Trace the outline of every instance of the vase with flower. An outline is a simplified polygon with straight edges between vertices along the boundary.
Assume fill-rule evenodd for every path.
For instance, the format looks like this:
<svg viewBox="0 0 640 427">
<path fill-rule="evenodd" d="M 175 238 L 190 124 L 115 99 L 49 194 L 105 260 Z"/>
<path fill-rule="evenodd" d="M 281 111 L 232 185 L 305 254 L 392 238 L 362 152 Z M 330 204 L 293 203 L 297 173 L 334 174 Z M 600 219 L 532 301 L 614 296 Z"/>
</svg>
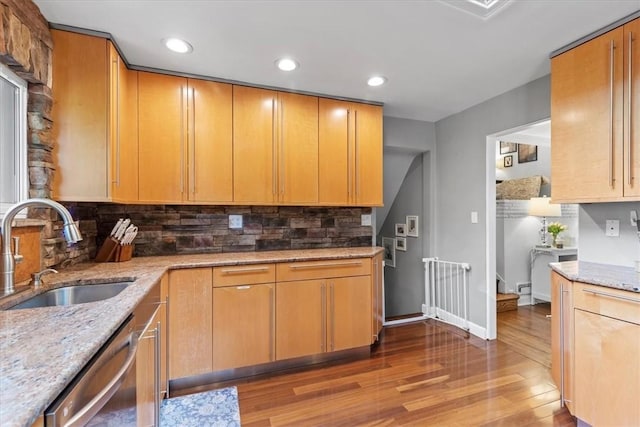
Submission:
<svg viewBox="0 0 640 427">
<path fill-rule="evenodd" d="M 547 230 L 552 236 L 552 243 L 553 247 L 557 247 L 557 245 L 558 235 L 563 232 L 567 230 L 567 226 L 561 223 L 557 222 L 552 222 L 547 226 Z"/>
</svg>

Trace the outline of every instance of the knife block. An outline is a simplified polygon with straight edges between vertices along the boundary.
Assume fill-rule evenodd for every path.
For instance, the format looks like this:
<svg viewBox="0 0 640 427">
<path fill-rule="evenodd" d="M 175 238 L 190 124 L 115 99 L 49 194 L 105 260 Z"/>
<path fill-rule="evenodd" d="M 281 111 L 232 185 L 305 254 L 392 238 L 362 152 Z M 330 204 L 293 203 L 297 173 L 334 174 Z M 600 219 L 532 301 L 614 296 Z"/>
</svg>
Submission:
<svg viewBox="0 0 640 427">
<path fill-rule="evenodd" d="M 95 258 L 95 262 L 108 262 L 113 260 L 116 250 L 120 246 L 117 240 L 110 236 L 103 242 L 103 243 L 97 254 Z"/>
<path fill-rule="evenodd" d="M 133 252 L 133 247 L 132 243 L 127 245 L 118 245 L 115 252 L 114 259 L 111 261 L 118 262 L 123 262 L 131 260 Z"/>
</svg>

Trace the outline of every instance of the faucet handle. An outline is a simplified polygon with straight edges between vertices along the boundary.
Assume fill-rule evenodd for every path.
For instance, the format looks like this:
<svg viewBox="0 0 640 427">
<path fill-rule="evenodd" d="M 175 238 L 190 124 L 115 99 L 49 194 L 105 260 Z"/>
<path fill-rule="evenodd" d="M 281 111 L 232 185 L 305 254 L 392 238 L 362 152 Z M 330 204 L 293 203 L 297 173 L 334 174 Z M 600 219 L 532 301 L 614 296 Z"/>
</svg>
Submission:
<svg viewBox="0 0 640 427">
<path fill-rule="evenodd" d="M 13 255 L 15 264 L 22 262 L 24 258 L 24 257 L 20 252 L 20 248 L 19 246 L 20 242 L 20 238 L 19 236 L 15 236 L 13 237 L 14 245 Z"/>
<path fill-rule="evenodd" d="M 34 287 L 36 288 L 40 287 L 42 283 L 41 279 L 43 275 L 51 273 L 58 273 L 58 271 L 52 268 L 48 268 L 36 273 L 32 273 L 32 282 Z"/>
</svg>

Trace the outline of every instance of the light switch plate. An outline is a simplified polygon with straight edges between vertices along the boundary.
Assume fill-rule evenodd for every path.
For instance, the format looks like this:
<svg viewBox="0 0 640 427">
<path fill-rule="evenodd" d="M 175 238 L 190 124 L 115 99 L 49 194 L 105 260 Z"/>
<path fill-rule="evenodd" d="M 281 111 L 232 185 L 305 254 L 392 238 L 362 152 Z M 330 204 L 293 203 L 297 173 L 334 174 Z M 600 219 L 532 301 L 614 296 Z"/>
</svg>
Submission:
<svg viewBox="0 0 640 427">
<path fill-rule="evenodd" d="M 611 237 L 619 237 L 619 220 L 606 220 L 606 230 L 605 232 L 606 236 Z"/>
<path fill-rule="evenodd" d="M 478 212 L 476 211 L 472 211 L 471 214 L 471 223 L 476 224 L 474 223 L 478 223 Z"/>
<path fill-rule="evenodd" d="M 637 212 L 636 210 L 631 210 L 630 213 L 630 218 L 631 226 L 636 227 L 637 227 L 637 223 L 638 219 Z"/>
<path fill-rule="evenodd" d="M 229 228 L 232 229 L 242 229 L 243 227 L 243 219 L 242 215 L 229 215 Z"/>
<path fill-rule="evenodd" d="M 372 224 L 372 215 L 370 214 L 362 214 L 361 217 L 361 226 L 371 226 Z"/>
</svg>

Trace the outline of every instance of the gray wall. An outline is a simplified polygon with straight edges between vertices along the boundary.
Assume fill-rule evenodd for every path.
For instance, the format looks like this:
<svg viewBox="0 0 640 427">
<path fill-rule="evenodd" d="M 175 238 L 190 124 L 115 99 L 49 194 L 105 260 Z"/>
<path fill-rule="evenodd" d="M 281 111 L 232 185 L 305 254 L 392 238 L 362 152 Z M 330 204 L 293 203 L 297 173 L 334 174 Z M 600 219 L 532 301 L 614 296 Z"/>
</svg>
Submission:
<svg viewBox="0 0 640 427">
<path fill-rule="evenodd" d="M 629 218 L 631 210 L 636 210 L 640 216 L 640 202 L 630 202 L 628 203 L 615 203 L 581 204 L 579 211 L 579 260 L 586 261 L 611 264 L 632 267 L 635 260 L 640 260 L 640 244 L 636 229 L 632 227 Z M 605 237 L 605 220 L 620 220 L 620 237 Z"/>
<path fill-rule="evenodd" d="M 425 299 L 424 290 L 423 243 L 425 236 L 424 232 L 423 199 L 423 155 L 417 154 L 413 159 L 396 198 L 382 227 L 379 239 L 381 245 L 381 237 L 395 237 L 395 223 L 406 223 L 406 215 L 419 215 L 419 237 L 406 237 L 407 245 L 407 252 L 396 250 L 396 268 L 385 267 L 385 316 L 394 316 L 421 312 L 421 306 Z"/>
<path fill-rule="evenodd" d="M 444 260 L 470 263 L 470 321 L 486 328 L 486 271 L 487 259 L 486 218 L 486 194 L 487 136 L 550 117 L 550 77 L 545 76 L 442 120 L 436 123 L 437 156 L 436 175 L 435 219 L 436 225 L 433 231 L 435 242 L 435 255 Z M 478 224 L 471 224 L 470 211 L 477 211 L 479 216 Z M 493 150 L 491 162 L 495 159 Z"/>
</svg>

